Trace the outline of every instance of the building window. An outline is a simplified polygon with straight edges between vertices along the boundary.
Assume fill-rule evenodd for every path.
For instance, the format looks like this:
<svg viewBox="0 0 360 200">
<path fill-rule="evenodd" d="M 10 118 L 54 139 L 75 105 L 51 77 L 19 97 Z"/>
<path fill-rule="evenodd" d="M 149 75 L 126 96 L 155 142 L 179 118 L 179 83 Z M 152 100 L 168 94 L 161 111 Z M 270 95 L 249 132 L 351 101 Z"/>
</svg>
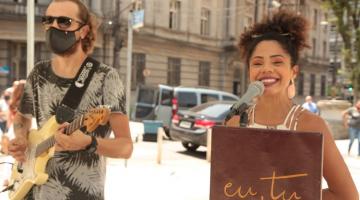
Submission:
<svg viewBox="0 0 360 200">
<path fill-rule="evenodd" d="M 321 77 L 321 90 L 320 93 L 321 91 L 321 96 L 326 96 L 326 77 L 327 76 L 323 75 Z"/>
<path fill-rule="evenodd" d="M 323 58 L 326 58 L 327 52 L 327 42 L 325 41 L 323 41 Z"/>
<path fill-rule="evenodd" d="M 133 53 L 132 64 L 132 70 L 131 85 L 131 89 L 134 90 L 135 90 L 137 85 L 146 83 L 145 82 L 145 78 L 143 74 L 143 72 L 145 68 L 145 61 L 146 57 L 145 54 L 141 53 Z"/>
<path fill-rule="evenodd" d="M 181 66 L 181 62 L 180 58 L 168 58 L 168 65 L 167 80 L 167 84 L 172 86 L 176 86 L 180 85 L 180 78 Z"/>
<path fill-rule="evenodd" d="M 240 95 L 241 93 L 241 86 L 242 80 L 241 82 L 242 76 L 241 70 L 239 65 L 238 67 L 234 69 L 233 74 L 233 89 L 232 93 L 236 95 Z"/>
<path fill-rule="evenodd" d="M 323 28 L 323 31 L 326 35 L 326 33 L 328 29 L 328 24 L 329 24 L 328 19 L 329 21 L 328 17 L 328 13 L 324 13 L 324 22 L 327 23 L 327 24 L 325 24 Z"/>
<path fill-rule="evenodd" d="M 25 43 L 21 43 L 20 50 L 20 56 L 19 73 L 19 79 L 26 79 L 27 75 L 27 47 Z"/>
<path fill-rule="evenodd" d="M 210 86 L 210 62 L 205 62 L 201 61 L 200 63 L 199 61 L 199 69 L 198 84 L 201 86 Z"/>
<path fill-rule="evenodd" d="M 182 2 L 173 0 L 173 1 L 170 2 L 170 6 L 169 21 L 169 28 L 175 30 L 179 30 L 180 28 L 180 15 L 181 3 Z"/>
<path fill-rule="evenodd" d="M 304 95 L 304 74 L 302 73 L 300 73 L 298 77 L 297 84 L 297 94 L 300 95 Z"/>
<path fill-rule="evenodd" d="M 210 10 L 206 8 L 202 8 L 201 11 L 201 21 L 200 26 L 201 24 L 200 29 L 201 27 L 200 33 L 201 35 L 205 35 L 208 36 L 210 32 Z"/>
<path fill-rule="evenodd" d="M 245 26 L 249 27 L 253 25 L 253 21 L 252 17 L 247 17 L 247 25 Z"/>
<path fill-rule="evenodd" d="M 316 75 L 315 74 L 311 74 L 310 77 L 310 94 L 311 96 L 315 96 L 315 87 Z"/>
<path fill-rule="evenodd" d="M 318 24 L 318 10 L 316 9 L 314 9 L 313 22 L 313 29 L 316 29 Z"/>
<path fill-rule="evenodd" d="M 230 0 L 225 0 L 225 28 L 224 26 L 225 36 L 226 38 L 229 37 L 230 33 Z"/>
<path fill-rule="evenodd" d="M 315 57 L 316 55 L 316 40 L 314 37 L 312 40 L 312 56 Z"/>
</svg>

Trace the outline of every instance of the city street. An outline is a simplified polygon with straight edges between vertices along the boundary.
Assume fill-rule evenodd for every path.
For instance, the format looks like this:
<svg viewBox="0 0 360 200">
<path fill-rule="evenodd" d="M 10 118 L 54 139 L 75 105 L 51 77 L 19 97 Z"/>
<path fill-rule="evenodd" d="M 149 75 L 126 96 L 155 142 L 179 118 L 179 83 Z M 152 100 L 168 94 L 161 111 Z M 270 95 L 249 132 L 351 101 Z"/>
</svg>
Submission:
<svg viewBox="0 0 360 200">
<path fill-rule="evenodd" d="M 206 148 L 201 147 L 197 153 L 187 153 L 179 142 L 165 140 L 163 144 L 163 148 L 161 164 L 156 164 L 157 152 L 157 142 L 145 142 L 141 141 L 134 144 L 134 150 L 132 158 L 126 162 L 121 159 L 108 159 L 106 187 L 106 200 L 113 200 L 124 199 L 133 200 L 141 200 L 146 199 L 155 200 L 167 200 L 170 198 L 173 200 L 204 200 L 209 199 L 210 169 L 210 163 L 206 161 Z M 354 145 L 350 156 L 347 155 L 347 150 L 348 140 L 338 140 L 336 142 L 351 172 L 353 178 L 358 188 L 360 188 L 360 158 L 356 158 L 357 143 Z M 0 172 L 1 180 L 6 176 L 3 164 Z M 1 200 L 8 199 L 3 193 L 0 197 Z M 5 161 L 6 157 L 2 156 L 0 162 Z"/>
<path fill-rule="evenodd" d="M 206 160 L 206 149 L 201 147 L 199 152 L 192 154 L 186 152 L 179 142 L 165 141 L 163 149 L 163 159 L 161 165 L 156 164 L 156 143 L 152 142 L 144 142 L 136 143 L 132 159 L 128 161 L 127 169 L 124 165 L 124 161 L 120 160 L 109 160 L 108 171 L 109 174 L 106 187 L 107 191 L 106 194 L 108 199 L 112 200 L 121 199 L 139 200 L 146 199 L 167 200 L 170 198 L 176 200 L 204 200 L 209 199 L 210 171 L 210 164 Z M 356 157 L 357 144 L 353 145 L 351 157 L 347 155 L 347 150 L 348 140 L 338 140 L 336 143 L 340 150 L 349 168 L 353 178 L 356 183 L 357 188 L 360 188 L 360 158 Z"/>
<path fill-rule="evenodd" d="M 33 116 L 33 126 L 45 127 L 42 135 L 51 135 L 57 126 L 51 122 L 44 123 L 51 115 L 56 114 L 58 122 L 74 120 L 69 127 L 64 128 L 66 135 L 81 127 L 97 136 L 107 134 L 111 129 L 117 136 L 128 134 L 127 120 L 131 120 L 130 129 L 134 150 L 129 160 L 106 158 L 106 165 L 105 194 L 105 200 L 209 200 L 211 166 L 206 147 L 199 147 L 196 152 L 187 151 L 179 141 L 170 140 L 170 134 L 161 133 L 161 142 L 144 140 L 144 132 L 155 135 L 157 131 L 171 130 L 172 139 L 181 134 L 188 150 L 193 150 L 204 141 L 220 141 L 225 138 L 235 143 L 222 142 L 212 145 L 219 149 L 220 157 L 213 153 L 213 162 L 234 164 L 226 170 L 222 167 L 215 173 L 223 175 L 227 172 L 245 172 L 237 177 L 231 174 L 225 178 L 225 184 L 213 177 L 220 186 L 211 188 L 212 194 L 224 194 L 230 184 L 233 199 L 244 199 L 267 198 L 257 188 L 264 189 L 245 176 L 271 181 L 270 196 L 287 197 L 289 182 L 283 182 L 274 189 L 275 179 L 289 179 L 308 176 L 311 183 L 318 185 L 292 183 L 300 188 L 320 190 L 320 171 L 320 167 L 308 170 L 299 164 L 310 165 L 314 146 L 321 152 L 319 143 L 304 142 L 305 152 L 286 140 L 278 140 L 277 145 L 270 145 L 268 138 L 260 145 L 251 143 L 248 139 L 234 140 L 221 134 L 211 138 L 210 129 L 224 122 L 224 118 L 236 113 L 240 116 L 239 124 L 250 120 L 270 129 L 285 127 L 291 130 L 310 130 L 324 132 L 325 128 L 320 121 L 301 111 L 301 106 L 324 119 L 359 191 L 360 187 L 360 156 L 356 156 L 359 145 L 357 139 L 348 153 L 349 133 L 346 124 L 358 128 L 360 111 L 358 101 L 360 97 L 360 36 L 359 32 L 360 6 L 357 0 L 338 1 L 322 0 L 206 0 L 201 1 L 181 0 L 65 0 L 61 1 L 45 0 L 0 0 L 0 135 L 12 138 L 19 129 L 24 129 L 23 117 Z M 71 154 L 71 159 L 48 166 L 55 171 L 52 188 L 56 188 L 57 195 L 43 189 L 43 193 L 56 200 L 63 194 L 85 198 L 84 193 L 98 196 L 96 176 L 104 173 L 105 166 L 96 169 L 96 159 Z M 67 140 L 48 140 L 39 148 L 29 152 L 37 156 L 56 142 L 66 150 L 83 149 L 93 153 L 97 150 L 100 154 L 129 156 L 131 142 L 122 137 L 117 141 L 108 141 L 91 136 L 91 144 L 85 143 L 84 135 L 78 134 Z M 0 153 L 0 200 L 9 200 L 7 192 L 1 192 L 10 176 L 14 161 L 13 157 Z M 348 188 L 335 172 L 343 176 L 345 170 L 339 170 L 338 164 L 334 164 L 332 170 L 325 170 L 335 182 Z M 87 110 L 101 104 L 111 109 L 108 113 L 104 108 Z M 298 199 L 295 188 L 288 197 Z M 247 150 L 242 147 L 262 147 L 261 150 Z M 127 117 L 114 117 L 114 113 L 126 113 Z M 327 151 L 326 158 L 335 157 L 333 151 Z M 321 157 L 315 157 L 317 166 L 321 166 Z M 314 200 L 314 192 L 307 191 L 312 198 L 300 197 Z M 284 167 L 287 172 L 282 174 L 278 166 Z M 99 127 L 94 133 L 93 129 L 106 122 L 106 126 Z M 305 159 L 298 159 L 296 155 L 306 155 Z M 322 187 L 327 188 L 326 180 L 322 180 Z M 235 156 L 227 154 L 226 150 L 235 152 Z M 234 147 L 239 147 L 241 153 L 234 151 Z M 296 168 L 299 172 L 288 173 Z M 31 177 L 31 172 L 22 174 Z M 282 190 L 276 195 L 278 187 Z M 291 148 L 282 148 L 285 144 Z M 72 119 L 71 113 L 77 114 Z M 274 155 L 270 153 L 278 149 Z"/>
</svg>

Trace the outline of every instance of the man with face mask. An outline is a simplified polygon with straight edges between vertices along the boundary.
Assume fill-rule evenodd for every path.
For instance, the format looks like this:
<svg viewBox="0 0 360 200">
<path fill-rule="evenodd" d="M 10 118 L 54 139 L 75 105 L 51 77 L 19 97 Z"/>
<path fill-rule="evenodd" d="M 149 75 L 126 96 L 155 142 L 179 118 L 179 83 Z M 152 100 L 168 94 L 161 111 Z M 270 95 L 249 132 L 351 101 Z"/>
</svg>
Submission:
<svg viewBox="0 0 360 200">
<path fill-rule="evenodd" d="M 45 184 L 38 186 L 34 186 L 25 199 L 55 200 L 60 199 L 104 199 L 104 186 L 106 163 L 105 157 L 122 158 L 129 158 L 133 148 L 130 135 L 129 124 L 125 109 L 125 97 L 124 88 L 116 70 L 104 64 L 100 64 L 95 71 L 86 90 L 74 114 L 83 114 L 90 108 L 100 105 L 110 105 L 111 112 L 108 123 L 95 129 L 90 135 L 78 130 L 69 135 L 63 133 L 67 123 L 62 124 L 55 134 L 55 155 L 47 162 L 46 173 L 50 176 Z M 57 110 L 63 99 L 65 94 L 73 82 L 81 66 L 93 49 L 96 36 L 96 21 L 94 17 L 80 0 L 53 0 L 48 7 L 42 21 L 46 34 L 46 43 L 54 54 L 52 60 L 37 63 L 27 79 L 23 95 L 14 122 L 15 139 L 10 142 L 9 151 L 12 156 L 19 161 L 26 161 L 25 153 L 27 146 L 27 134 L 31 124 L 31 117 L 35 118 L 39 129 L 43 126 L 50 117 L 57 114 Z M 109 138 L 110 132 L 114 132 L 114 139 Z M 76 80 L 76 87 L 83 87 Z"/>
</svg>

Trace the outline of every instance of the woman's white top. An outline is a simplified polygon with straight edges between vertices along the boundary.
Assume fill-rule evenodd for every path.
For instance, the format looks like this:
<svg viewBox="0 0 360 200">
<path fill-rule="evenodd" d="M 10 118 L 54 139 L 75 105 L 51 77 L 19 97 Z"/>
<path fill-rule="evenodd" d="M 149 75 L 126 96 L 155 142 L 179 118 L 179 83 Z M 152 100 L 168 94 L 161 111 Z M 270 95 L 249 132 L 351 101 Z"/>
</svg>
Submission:
<svg viewBox="0 0 360 200">
<path fill-rule="evenodd" d="M 249 109 L 249 113 L 250 121 L 248 127 L 253 128 L 271 129 L 288 130 L 296 130 L 297 128 L 297 124 L 299 115 L 301 114 L 304 109 L 299 105 L 293 105 L 289 112 L 288 113 L 285 119 L 282 124 L 271 126 L 264 125 L 256 123 L 255 124 L 254 118 L 255 120 L 255 108 L 256 104 Z"/>
</svg>

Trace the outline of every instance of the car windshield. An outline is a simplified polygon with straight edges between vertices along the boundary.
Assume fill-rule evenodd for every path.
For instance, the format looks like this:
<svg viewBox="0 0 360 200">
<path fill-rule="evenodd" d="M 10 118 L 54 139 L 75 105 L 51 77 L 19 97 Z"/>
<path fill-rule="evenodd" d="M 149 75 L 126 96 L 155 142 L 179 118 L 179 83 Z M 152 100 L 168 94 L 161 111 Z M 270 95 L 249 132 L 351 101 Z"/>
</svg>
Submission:
<svg viewBox="0 0 360 200">
<path fill-rule="evenodd" d="M 218 118 L 226 112 L 231 108 L 232 104 L 203 104 L 203 105 L 196 107 L 192 109 L 191 110 L 196 113 L 202 115 L 203 115 L 214 118 Z"/>
</svg>

